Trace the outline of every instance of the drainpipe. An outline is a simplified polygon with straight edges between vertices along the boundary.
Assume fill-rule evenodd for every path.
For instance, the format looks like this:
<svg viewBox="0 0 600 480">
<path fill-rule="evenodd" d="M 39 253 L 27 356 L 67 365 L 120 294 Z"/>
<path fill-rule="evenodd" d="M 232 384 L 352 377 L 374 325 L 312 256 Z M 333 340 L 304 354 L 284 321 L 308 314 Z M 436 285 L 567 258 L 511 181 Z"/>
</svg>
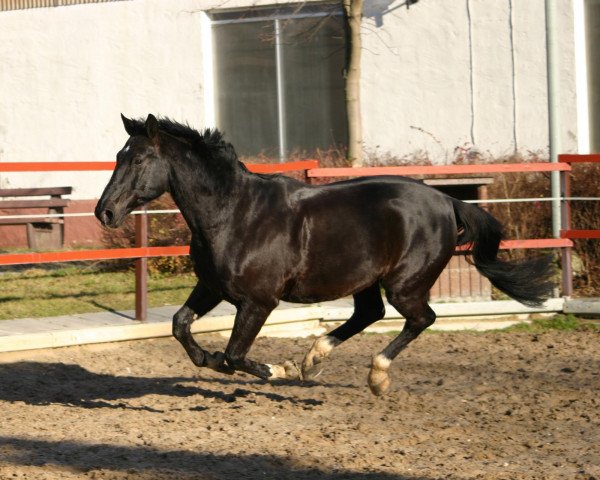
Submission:
<svg viewBox="0 0 600 480">
<path fill-rule="evenodd" d="M 549 138 L 549 153 L 551 162 L 558 162 L 558 155 L 561 151 L 560 140 L 559 115 L 559 53 L 557 19 L 557 10 L 558 0 L 545 0 L 546 36 L 547 68 L 548 103 Z M 561 220 L 561 203 L 559 199 L 561 195 L 560 180 L 560 173 L 554 170 L 551 174 L 552 218 L 552 231 L 555 238 L 560 238 Z"/>
</svg>

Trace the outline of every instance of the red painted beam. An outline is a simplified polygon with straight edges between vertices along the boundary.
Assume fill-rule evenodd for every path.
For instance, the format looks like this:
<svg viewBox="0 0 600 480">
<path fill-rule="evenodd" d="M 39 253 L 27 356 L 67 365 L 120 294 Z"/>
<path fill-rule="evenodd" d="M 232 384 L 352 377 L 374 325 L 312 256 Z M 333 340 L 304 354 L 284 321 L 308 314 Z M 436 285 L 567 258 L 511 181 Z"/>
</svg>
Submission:
<svg viewBox="0 0 600 480">
<path fill-rule="evenodd" d="M 255 173 L 279 173 L 293 171 L 300 171 L 318 168 L 319 162 L 316 160 L 305 160 L 303 161 L 297 161 L 274 164 L 246 164 L 246 167 L 251 171 Z"/>
<path fill-rule="evenodd" d="M 506 240 L 501 242 L 500 249 L 504 249 L 508 250 L 513 249 L 535 249 L 560 248 L 573 247 L 573 242 L 569 239 L 560 238 L 562 239 L 548 238 L 550 239 L 535 239 L 513 240 Z M 471 245 L 466 245 L 457 247 L 456 251 L 467 251 L 471 249 Z"/>
<path fill-rule="evenodd" d="M 547 238 L 549 239 L 536 239 L 514 240 L 510 240 L 502 241 L 500 247 L 502 249 L 533 249 L 558 248 L 573 247 L 573 241 L 566 239 Z"/>
<path fill-rule="evenodd" d="M 596 163 L 600 162 L 600 154 L 561 154 L 557 156 L 560 163 Z"/>
<path fill-rule="evenodd" d="M 0 172 L 36 172 L 59 171 L 112 171 L 117 163 L 114 162 L 0 162 Z M 305 160 L 299 161 L 271 164 L 245 164 L 250 171 L 257 173 L 278 173 L 292 171 L 298 171 L 318 168 L 318 160 Z"/>
<path fill-rule="evenodd" d="M 166 256 L 189 255 L 189 246 L 172 246 L 170 247 L 156 247 L 109 249 L 85 250 L 50 252 L 36 252 L 17 254 L 4 254 L 0 255 L 0 265 L 33 264 L 78 261 L 96 261 L 100 260 L 146 258 L 149 257 Z"/>
<path fill-rule="evenodd" d="M 572 239 L 600 239 L 600 230 L 561 230 L 561 238 Z"/>
<path fill-rule="evenodd" d="M 172 246 L 170 247 L 154 247 L 111 249 L 85 250 L 50 252 L 36 252 L 17 254 L 0 254 L 0 265 L 33 264 L 78 261 L 93 261 L 117 259 L 131 259 L 164 256 L 189 255 L 189 246 Z M 569 238 L 561 239 L 536 239 L 503 241 L 500 248 L 504 249 L 533 248 L 555 248 L 572 247 L 573 243 Z M 468 250 L 468 246 L 458 247 L 457 251 Z"/>
<path fill-rule="evenodd" d="M 35 172 L 58 171 L 92 171 L 113 170 L 116 163 L 114 162 L 0 162 L 0 172 Z"/>
<path fill-rule="evenodd" d="M 316 168 L 308 171 L 308 177 L 349 177 L 383 175 L 402 175 L 406 176 L 415 175 L 456 174 L 504 173 L 515 172 L 536 172 L 559 171 L 571 171 L 571 166 L 565 163 L 521 163 L 519 164 L 493 164 L 471 165 L 444 165 L 420 166 L 376 167 L 360 167 Z"/>
</svg>

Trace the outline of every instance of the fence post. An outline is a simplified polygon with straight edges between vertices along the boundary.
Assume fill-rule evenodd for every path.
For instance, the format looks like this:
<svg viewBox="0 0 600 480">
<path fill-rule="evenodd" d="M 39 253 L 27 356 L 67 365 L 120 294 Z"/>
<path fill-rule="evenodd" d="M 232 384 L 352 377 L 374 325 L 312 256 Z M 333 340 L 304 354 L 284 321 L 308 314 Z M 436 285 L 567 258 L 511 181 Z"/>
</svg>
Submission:
<svg viewBox="0 0 600 480">
<path fill-rule="evenodd" d="M 137 321 L 147 321 L 147 258 L 138 258 L 135 262 L 135 317 Z M 145 207 L 141 213 L 135 215 L 135 241 L 136 247 L 148 247 L 148 228 L 147 211 Z"/>
<path fill-rule="evenodd" d="M 570 200 L 567 199 L 571 197 L 571 182 L 570 171 L 560 171 L 561 195 L 561 226 L 562 230 L 571 230 L 571 217 Z M 562 295 L 569 298 L 573 292 L 572 252 L 571 247 L 565 247 L 561 249 L 562 290 Z"/>
<path fill-rule="evenodd" d="M 303 179 L 304 183 L 308 184 L 312 184 L 312 180 L 311 177 L 309 177 L 308 173 L 311 168 L 319 168 L 319 164 L 318 160 L 315 160 L 315 165 L 311 166 L 313 167 L 307 166 L 307 167 L 303 169 Z"/>
</svg>

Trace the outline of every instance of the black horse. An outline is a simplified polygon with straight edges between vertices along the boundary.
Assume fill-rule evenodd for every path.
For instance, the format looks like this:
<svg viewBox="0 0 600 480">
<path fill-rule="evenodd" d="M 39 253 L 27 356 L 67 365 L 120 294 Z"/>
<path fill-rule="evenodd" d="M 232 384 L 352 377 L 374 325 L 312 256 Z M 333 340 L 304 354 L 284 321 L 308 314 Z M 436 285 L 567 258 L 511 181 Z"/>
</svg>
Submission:
<svg viewBox="0 0 600 480">
<path fill-rule="evenodd" d="M 484 210 L 446 195 L 419 182 L 400 177 L 385 176 L 356 179 L 315 187 L 280 175 L 251 174 L 238 159 L 233 148 L 216 129 L 201 133 L 181 124 L 149 115 L 145 121 L 121 118 L 130 137 L 118 155 L 115 169 L 94 212 L 104 226 L 118 227 L 129 212 L 169 191 L 192 231 L 191 255 L 199 281 L 189 298 L 173 318 L 173 333 L 196 365 L 227 373 L 240 370 L 264 379 L 312 377 L 320 361 L 335 347 L 385 315 L 381 291 L 406 320 L 403 330 L 383 351 L 373 357 L 368 383 L 374 394 L 383 394 L 390 386 L 388 371 L 392 359 L 436 319 L 428 303 L 428 292 L 459 245 L 471 244 L 474 266 L 498 288 L 523 304 L 538 305 L 546 299 L 552 287 L 550 259 L 542 257 L 519 263 L 504 262 L 496 257 L 503 231 L 498 221 Z M 279 301 L 310 303 L 335 299 L 353 294 L 356 309 L 349 320 L 323 337 L 317 339 L 302 363 L 301 373 L 289 360 L 280 365 L 260 364 L 245 357 L 262 326 Z M 226 352 L 207 353 L 198 345 L 190 333 L 191 323 L 211 310 L 224 299 L 238 309 Z"/>
</svg>

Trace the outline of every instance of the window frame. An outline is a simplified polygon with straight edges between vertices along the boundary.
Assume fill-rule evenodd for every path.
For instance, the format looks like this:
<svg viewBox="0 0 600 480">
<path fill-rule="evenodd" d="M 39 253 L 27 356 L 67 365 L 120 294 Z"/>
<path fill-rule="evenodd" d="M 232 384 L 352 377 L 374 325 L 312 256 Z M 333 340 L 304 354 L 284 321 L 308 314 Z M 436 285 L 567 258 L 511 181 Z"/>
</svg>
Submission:
<svg viewBox="0 0 600 480">
<path fill-rule="evenodd" d="M 286 116 L 284 90 L 285 72 L 283 66 L 282 22 L 307 18 L 321 18 L 333 16 L 343 17 L 343 10 L 341 4 L 329 2 L 312 2 L 310 3 L 294 3 L 276 6 L 210 10 L 203 12 L 202 27 L 203 44 L 205 45 L 204 60 L 205 108 L 205 117 L 207 125 L 214 128 L 216 126 L 218 93 L 215 83 L 215 65 L 216 53 L 214 47 L 213 26 L 248 23 L 274 21 L 275 42 L 274 40 L 275 52 L 277 95 L 278 160 L 284 163 L 288 153 L 286 141 Z"/>
</svg>

